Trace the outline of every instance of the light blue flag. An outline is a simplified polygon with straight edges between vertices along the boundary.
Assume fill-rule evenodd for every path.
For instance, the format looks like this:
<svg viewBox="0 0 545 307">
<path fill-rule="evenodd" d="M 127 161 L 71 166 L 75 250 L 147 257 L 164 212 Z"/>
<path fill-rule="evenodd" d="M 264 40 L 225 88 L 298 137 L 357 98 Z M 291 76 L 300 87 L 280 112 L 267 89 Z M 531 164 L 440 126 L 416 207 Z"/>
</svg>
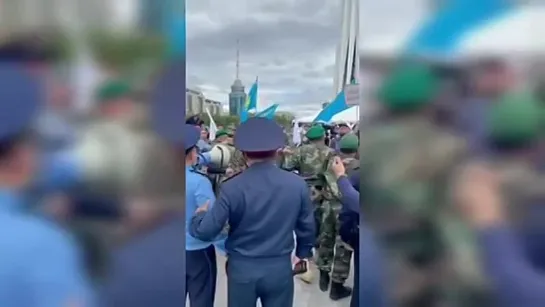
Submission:
<svg viewBox="0 0 545 307">
<path fill-rule="evenodd" d="M 240 119 L 241 123 L 246 121 L 248 119 L 249 115 L 249 111 L 253 109 L 256 109 L 257 105 L 258 84 L 258 80 L 256 76 L 256 80 L 250 89 L 248 93 L 247 98 L 242 107 L 240 113 Z"/>
<path fill-rule="evenodd" d="M 245 122 L 248 118 L 249 117 L 248 110 L 245 109 L 244 106 L 243 106 L 240 111 L 240 121 L 241 123 Z"/>
<path fill-rule="evenodd" d="M 346 99 L 344 91 L 341 91 L 334 100 L 325 107 L 318 115 L 313 122 L 323 122 L 327 123 L 337 114 L 349 108 L 349 107 L 346 103 Z"/>
<path fill-rule="evenodd" d="M 247 99 L 245 103 L 246 110 L 248 110 L 249 111 L 257 108 L 257 104 L 258 84 L 258 80 L 256 76 L 256 80 L 250 89 L 248 93 Z"/>
<path fill-rule="evenodd" d="M 163 9 L 167 10 L 165 13 L 165 30 L 168 43 L 168 54 L 172 57 L 180 57 L 185 55 L 186 43 L 186 32 L 185 9 L 185 0 L 164 0 L 166 1 Z"/>
<path fill-rule="evenodd" d="M 409 41 L 405 51 L 409 55 L 419 55 L 448 56 L 453 54 L 457 49 L 463 38 L 469 32 L 476 29 L 492 19 L 498 18 L 511 11 L 515 6 L 513 0 L 447 0 L 445 4 L 438 9 L 437 13 L 431 16 L 415 34 Z"/>
<path fill-rule="evenodd" d="M 273 120 L 277 109 L 279 105 L 277 104 L 275 104 L 271 106 L 260 112 L 255 115 L 255 117 L 262 117 L 270 119 Z"/>
</svg>

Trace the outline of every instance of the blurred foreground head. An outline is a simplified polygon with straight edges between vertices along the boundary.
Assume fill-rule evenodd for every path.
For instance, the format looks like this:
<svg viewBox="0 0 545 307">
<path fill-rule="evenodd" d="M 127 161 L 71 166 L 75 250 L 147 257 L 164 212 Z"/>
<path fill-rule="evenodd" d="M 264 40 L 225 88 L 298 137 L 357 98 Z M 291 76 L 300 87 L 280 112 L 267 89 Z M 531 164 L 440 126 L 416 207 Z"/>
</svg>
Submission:
<svg viewBox="0 0 545 307">
<path fill-rule="evenodd" d="M 489 137 L 496 149 L 520 149 L 534 147 L 540 141 L 543 136 L 543 123 L 544 117 L 543 108 L 534 94 L 526 92 L 507 93 L 498 99 L 490 111 L 488 121 L 489 133 Z"/>
<path fill-rule="evenodd" d="M 476 94 L 479 96 L 491 98 L 495 98 L 512 89 L 515 85 L 516 80 L 514 71 L 504 60 L 492 58 L 490 59 L 484 59 L 478 62 L 472 64 L 471 70 L 472 72 L 472 78 L 473 88 Z"/>
<path fill-rule="evenodd" d="M 4 100 L 0 105 L 0 114 L 4 115 L 0 123 L 0 186 L 17 189 L 25 185 L 31 180 L 35 170 L 36 158 L 34 136 L 32 126 L 40 108 L 42 99 L 42 89 L 40 80 L 33 76 L 19 65 L 0 63 L 0 96 Z"/>
<path fill-rule="evenodd" d="M 113 79 L 106 81 L 98 87 L 95 95 L 95 99 L 97 103 L 99 116 L 104 118 L 117 119 L 124 117 L 133 111 L 134 102 L 132 98 L 133 90 L 129 82 L 119 79 Z"/>
<path fill-rule="evenodd" d="M 423 110 L 431 104 L 438 93 L 439 85 L 439 79 L 433 71 L 428 65 L 411 63 L 409 64 L 403 64 L 395 68 L 389 75 L 378 90 L 377 97 L 386 112 L 393 114 L 405 114 L 417 112 Z"/>
<path fill-rule="evenodd" d="M 62 51 L 59 45 L 60 40 L 60 36 L 52 31 L 44 31 L 40 32 L 31 32 L 17 33 L 3 38 L 0 44 L 0 63 L 5 63 L 25 65 L 28 68 L 35 70 L 43 69 L 56 62 L 61 57 Z"/>
</svg>

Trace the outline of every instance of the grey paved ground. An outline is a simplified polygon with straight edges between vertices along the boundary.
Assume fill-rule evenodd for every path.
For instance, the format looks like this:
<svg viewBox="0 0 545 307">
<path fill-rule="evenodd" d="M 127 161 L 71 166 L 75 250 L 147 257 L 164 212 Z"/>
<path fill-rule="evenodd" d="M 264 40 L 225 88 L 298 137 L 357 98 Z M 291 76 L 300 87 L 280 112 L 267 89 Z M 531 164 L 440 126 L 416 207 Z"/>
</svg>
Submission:
<svg viewBox="0 0 545 307">
<path fill-rule="evenodd" d="M 346 299 L 336 302 L 330 300 L 327 293 L 323 293 L 318 289 L 317 280 L 317 270 L 313 267 L 315 274 L 315 281 L 310 285 L 303 282 L 296 278 L 295 285 L 295 299 L 293 307 L 349 307 L 349 299 Z M 221 256 L 218 256 L 218 276 L 216 300 L 215 307 L 226 307 L 227 287 L 227 279 L 224 271 L 220 268 L 224 268 L 225 258 Z M 352 286 L 352 274 L 347 282 L 347 285 Z M 186 303 L 186 307 L 190 306 Z"/>
</svg>

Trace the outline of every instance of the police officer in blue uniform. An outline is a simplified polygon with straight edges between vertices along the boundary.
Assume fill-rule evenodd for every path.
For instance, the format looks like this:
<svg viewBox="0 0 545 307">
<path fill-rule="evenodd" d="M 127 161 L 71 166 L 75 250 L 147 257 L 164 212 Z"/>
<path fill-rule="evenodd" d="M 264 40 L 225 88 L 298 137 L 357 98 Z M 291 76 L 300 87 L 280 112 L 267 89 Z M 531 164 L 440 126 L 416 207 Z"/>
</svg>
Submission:
<svg viewBox="0 0 545 307">
<path fill-rule="evenodd" d="M 26 191 L 36 175 L 36 147 L 31 131 L 31 126 L 40 109 L 43 94 L 38 80 L 20 65 L 7 63 L 6 57 L 16 60 L 19 55 L 16 47 L 11 46 L 7 48 L 0 48 L 0 96 L 3 100 L 0 104 L 0 112 L 3 116 L 0 122 L 0 281 L 0 305 L 5 306 L 30 307 L 35 306 L 53 307 L 64 306 L 90 306 L 92 302 L 88 283 L 77 246 L 67 232 L 45 219 L 30 215 L 25 209 L 29 205 Z M 62 172 L 54 171 L 55 167 L 51 165 L 51 180 L 65 177 Z"/>
<path fill-rule="evenodd" d="M 216 251 L 212 242 L 207 242 L 194 238 L 186 231 L 186 292 L 189 297 L 190 306 L 201 307 L 213 307 L 215 295 L 217 274 Z M 213 205 L 215 197 L 211 182 L 206 175 L 197 171 L 194 167 L 198 161 L 197 144 L 200 137 L 200 131 L 191 125 L 187 124 L 184 128 L 184 138 L 185 162 L 186 168 L 185 172 L 186 180 L 186 226 L 190 225 L 192 215 L 198 207 L 208 203 Z M 222 234 L 220 234 L 216 244 L 222 244 L 221 240 Z"/>
<path fill-rule="evenodd" d="M 229 233 L 226 243 L 228 262 L 226 267 L 228 279 L 228 307 L 255 307 L 259 298 L 263 307 L 293 307 L 294 289 L 291 255 L 294 248 L 296 257 L 303 259 L 310 258 L 314 243 L 315 225 L 309 191 L 305 182 L 298 176 L 277 167 L 276 160 L 277 150 L 285 145 L 285 137 L 282 128 L 273 121 L 263 118 L 251 118 L 238 128 L 234 141 L 236 147 L 245 154 L 249 168 L 224 182 L 214 206 L 205 205 L 197 209 L 191 223 L 190 234 L 203 241 L 214 241 L 228 221 L 230 226 Z M 295 247 L 293 236 L 294 231 L 297 237 Z"/>
</svg>

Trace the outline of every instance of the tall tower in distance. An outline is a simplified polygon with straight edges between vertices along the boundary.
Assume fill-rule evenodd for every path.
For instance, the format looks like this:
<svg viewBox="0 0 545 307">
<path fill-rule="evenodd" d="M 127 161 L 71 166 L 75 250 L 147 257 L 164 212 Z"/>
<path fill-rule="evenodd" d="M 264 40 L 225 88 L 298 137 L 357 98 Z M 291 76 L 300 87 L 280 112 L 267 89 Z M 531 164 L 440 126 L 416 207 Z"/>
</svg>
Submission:
<svg viewBox="0 0 545 307">
<path fill-rule="evenodd" d="M 229 94 L 229 114 L 235 116 L 240 115 L 241 108 L 246 100 L 246 95 L 244 86 L 239 78 L 240 68 L 240 55 L 239 40 L 237 40 L 236 57 L 236 74 L 234 83 L 231 86 L 231 91 Z"/>
<path fill-rule="evenodd" d="M 337 46 L 335 67 L 334 86 L 334 95 L 333 97 L 343 90 L 346 84 L 355 83 L 359 80 L 359 56 L 358 52 L 359 30 L 359 21 L 360 9 L 359 0 L 342 0 L 341 19 L 341 33 L 340 40 Z"/>
</svg>

